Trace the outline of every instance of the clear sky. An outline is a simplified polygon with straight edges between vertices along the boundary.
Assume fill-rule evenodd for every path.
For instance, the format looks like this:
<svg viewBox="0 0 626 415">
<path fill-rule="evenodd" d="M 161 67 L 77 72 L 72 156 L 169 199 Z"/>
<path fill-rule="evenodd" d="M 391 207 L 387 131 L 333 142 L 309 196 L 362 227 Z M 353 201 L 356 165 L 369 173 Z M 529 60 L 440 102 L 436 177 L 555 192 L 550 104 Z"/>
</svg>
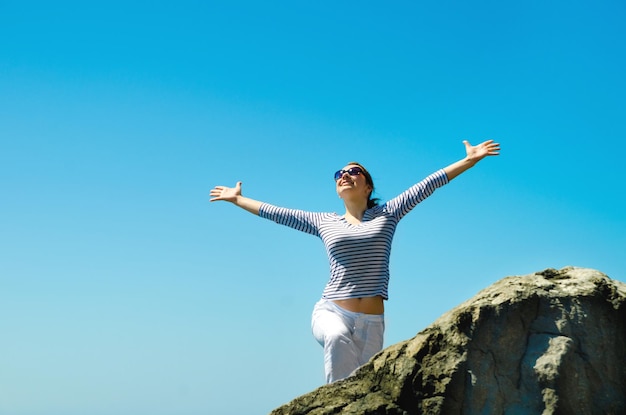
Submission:
<svg viewBox="0 0 626 415">
<path fill-rule="evenodd" d="M 434 171 L 465 156 L 462 141 L 498 140 L 502 155 L 486 160 L 438 191 L 401 221 L 396 235 L 391 261 L 390 301 L 386 303 L 386 346 L 412 337 L 444 313 L 501 278 L 570 265 L 597 269 L 618 280 L 626 280 L 626 162 L 626 4 L 622 1 L 440 1 L 320 1 L 316 2 L 176 1 L 41 2 L 5 0 L 0 3 L 0 408 L 2 415 L 260 415 L 323 384 L 322 350 L 310 334 L 310 313 L 328 278 L 326 256 L 320 240 L 256 217 L 229 204 L 208 202 L 210 188 L 242 181 L 245 195 L 275 204 L 305 210 L 343 212 L 331 174 L 354 159 L 371 170 L 379 198 L 388 200 Z"/>
</svg>

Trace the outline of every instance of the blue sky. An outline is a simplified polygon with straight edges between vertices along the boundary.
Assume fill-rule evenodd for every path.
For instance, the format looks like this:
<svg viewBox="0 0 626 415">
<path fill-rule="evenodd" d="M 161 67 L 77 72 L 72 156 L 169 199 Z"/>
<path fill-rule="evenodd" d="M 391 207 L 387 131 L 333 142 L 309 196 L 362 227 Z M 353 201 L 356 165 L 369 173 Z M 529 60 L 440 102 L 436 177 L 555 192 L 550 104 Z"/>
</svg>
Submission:
<svg viewBox="0 0 626 415">
<path fill-rule="evenodd" d="M 208 203 L 210 188 L 242 181 L 245 195 L 282 206 L 342 213 L 342 204 L 335 194 L 332 173 L 349 161 L 358 160 L 372 172 L 379 198 L 390 199 L 428 174 L 464 156 L 463 138 L 475 143 L 492 138 L 502 143 L 502 155 L 486 160 L 433 195 L 399 223 L 392 254 L 390 298 L 386 305 L 386 346 L 412 337 L 447 311 L 503 277 L 570 265 L 595 268 L 622 282 L 626 276 L 625 166 L 626 112 L 626 6 L 620 1 L 490 2 L 200 2 L 56 2 L 0 1 L 0 390 L 0 413 L 8 415 L 262 414 L 323 384 L 322 350 L 310 335 L 310 313 L 327 280 L 327 262 L 320 240 L 250 215 L 225 203 Z"/>
</svg>

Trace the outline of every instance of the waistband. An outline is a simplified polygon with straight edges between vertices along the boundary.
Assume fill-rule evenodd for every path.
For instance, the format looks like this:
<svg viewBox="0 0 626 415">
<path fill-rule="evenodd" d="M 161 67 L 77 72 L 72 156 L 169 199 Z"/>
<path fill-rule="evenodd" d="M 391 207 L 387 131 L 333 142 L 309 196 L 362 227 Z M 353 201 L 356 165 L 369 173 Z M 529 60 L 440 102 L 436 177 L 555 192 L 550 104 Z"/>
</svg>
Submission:
<svg viewBox="0 0 626 415">
<path fill-rule="evenodd" d="M 333 311 L 339 314 L 348 318 L 363 320 L 367 321 L 376 322 L 384 321 L 384 314 L 368 314 L 350 311 L 342 307 L 330 300 L 324 299 L 323 298 L 316 303 L 315 308 L 319 308 L 328 310 Z"/>
</svg>

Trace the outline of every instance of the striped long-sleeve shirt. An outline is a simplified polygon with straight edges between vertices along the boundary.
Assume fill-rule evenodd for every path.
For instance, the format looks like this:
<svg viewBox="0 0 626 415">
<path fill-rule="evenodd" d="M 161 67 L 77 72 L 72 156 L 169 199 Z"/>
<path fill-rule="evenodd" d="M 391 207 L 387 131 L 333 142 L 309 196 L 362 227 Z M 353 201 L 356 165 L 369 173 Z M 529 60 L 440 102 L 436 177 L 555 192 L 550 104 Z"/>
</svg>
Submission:
<svg viewBox="0 0 626 415">
<path fill-rule="evenodd" d="M 389 261 L 393 236 L 399 220 L 418 204 L 432 194 L 435 189 L 449 183 L 444 170 L 439 170 L 384 204 L 367 209 L 360 224 L 356 225 L 348 223 L 344 217 L 334 213 L 318 213 L 279 207 L 264 203 L 260 209 L 259 215 L 283 225 L 320 237 L 324 244 L 328 256 L 330 268 L 330 278 L 323 292 L 322 298 L 332 300 L 378 296 L 388 299 Z"/>
</svg>

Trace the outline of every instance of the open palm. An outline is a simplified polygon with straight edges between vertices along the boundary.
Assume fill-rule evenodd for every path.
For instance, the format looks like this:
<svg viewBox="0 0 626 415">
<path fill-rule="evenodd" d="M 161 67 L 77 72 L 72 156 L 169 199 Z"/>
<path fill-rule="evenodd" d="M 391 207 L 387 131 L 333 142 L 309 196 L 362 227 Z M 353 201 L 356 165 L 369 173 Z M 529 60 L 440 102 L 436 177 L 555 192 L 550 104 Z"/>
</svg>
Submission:
<svg viewBox="0 0 626 415">
<path fill-rule="evenodd" d="M 487 156 L 494 156 L 499 154 L 500 148 L 499 143 L 495 143 L 494 140 L 488 140 L 473 147 L 467 140 L 462 141 L 465 145 L 467 156 L 470 160 L 477 162 Z"/>
<path fill-rule="evenodd" d="M 242 194 L 241 190 L 241 186 L 242 182 L 237 182 L 235 187 L 217 186 L 210 191 L 210 195 L 211 197 L 210 202 L 217 201 L 225 201 L 234 202 L 238 196 Z"/>
</svg>

